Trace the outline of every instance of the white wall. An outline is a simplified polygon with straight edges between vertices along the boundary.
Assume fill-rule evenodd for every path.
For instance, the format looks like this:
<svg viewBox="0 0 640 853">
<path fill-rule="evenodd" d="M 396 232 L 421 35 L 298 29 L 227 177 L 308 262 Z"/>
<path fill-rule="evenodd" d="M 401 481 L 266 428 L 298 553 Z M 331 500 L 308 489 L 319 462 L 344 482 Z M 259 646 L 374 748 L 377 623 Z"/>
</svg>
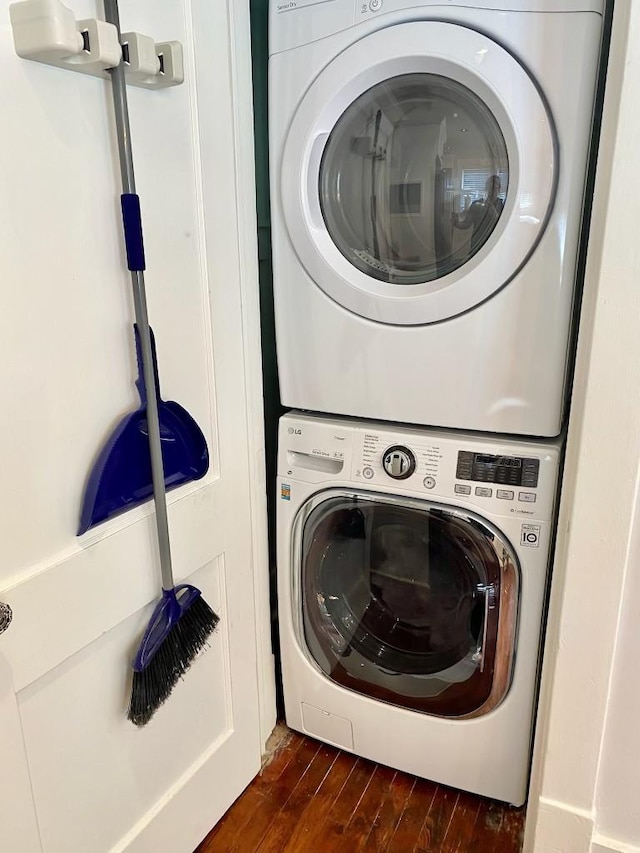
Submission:
<svg viewBox="0 0 640 853">
<path fill-rule="evenodd" d="M 623 602 L 605 730 L 598 776 L 595 809 L 596 831 L 598 835 L 632 845 L 640 849 L 640 520 L 636 503 L 636 518 L 627 569 L 627 577 L 623 592 Z"/>
<path fill-rule="evenodd" d="M 627 759 L 624 769 L 619 765 L 619 754 L 632 749 L 634 715 L 625 712 L 624 701 L 640 698 L 622 674 L 639 669 L 631 627 L 618 634 L 624 583 L 632 591 L 638 583 L 636 537 L 633 531 L 640 455 L 640 220 L 636 212 L 640 188 L 640 4 L 618 1 L 616 8 L 603 141 L 599 163 L 575 385 L 543 677 L 525 849 L 539 853 L 582 853 L 630 849 L 622 843 L 640 843 L 640 819 L 632 799 L 640 800 L 640 786 L 633 759 Z M 631 603 L 623 614 L 624 625 L 634 618 Z M 617 672 L 612 681 L 614 654 Z"/>
</svg>

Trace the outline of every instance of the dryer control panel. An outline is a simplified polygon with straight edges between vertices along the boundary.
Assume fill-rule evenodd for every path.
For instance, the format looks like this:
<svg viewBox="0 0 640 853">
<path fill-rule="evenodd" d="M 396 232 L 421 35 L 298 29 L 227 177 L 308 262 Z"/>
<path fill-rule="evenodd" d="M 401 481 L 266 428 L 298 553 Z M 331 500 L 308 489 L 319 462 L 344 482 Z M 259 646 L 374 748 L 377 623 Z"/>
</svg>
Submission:
<svg viewBox="0 0 640 853">
<path fill-rule="evenodd" d="M 450 13 L 451 0 L 270 0 L 269 17 L 269 51 L 270 55 L 315 42 L 334 34 L 362 25 L 366 28 L 379 23 L 383 26 L 403 20 L 412 20 L 426 18 L 439 18 Z M 591 11 L 603 15 L 604 0 L 529 0 L 525 3 L 520 0 L 456 0 L 455 7 L 463 10 L 467 8 L 473 10 L 486 9 L 488 13 L 503 13 L 562 12 L 566 13 Z"/>
</svg>

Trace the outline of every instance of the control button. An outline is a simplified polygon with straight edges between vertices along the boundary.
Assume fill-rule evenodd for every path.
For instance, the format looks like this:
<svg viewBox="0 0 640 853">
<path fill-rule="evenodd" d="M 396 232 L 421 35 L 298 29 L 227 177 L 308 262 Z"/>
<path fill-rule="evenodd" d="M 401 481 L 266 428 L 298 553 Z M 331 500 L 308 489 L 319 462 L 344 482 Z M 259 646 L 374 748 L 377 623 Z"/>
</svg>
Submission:
<svg viewBox="0 0 640 853">
<path fill-rule="evenodd" d="M 408 478 L 414 473 L 416 466 L 416 462 L 414 454 L 409 448 L 400 445 L 396 445 L 387 449 L 383 455 L 383 467 L 385 472 L 394 479 L 399 480 L 403 480 Z"/>
<path fill-rule="evenodd" d="M 432 489 L 436 486 L 436 481 L 433 477 L 429 476 L 428 476 L 423 479 L 423 484 L 426 489 Z"/>
<path fill-rule="evenodd" d="M 519 492 L 518 499 L 523 502 L 534 503 L 536 502 L 536 494 L 531 492 Z"/>
<path fill-rule="evenodd" d="M 476 496 L 485 497 L 492 497 L 493 490 L 491 488 L 481 487 L 476 487 L 475 492 Z"/>
<path fill-rule="evenodd" d="M 369 7 L 370 11 L 375 12 L 380 10 L 383 4 L 383 0 L 370 0 L 369 5 Z"/>
<path fill-rule="evenodd" d="M 496 496 L 498 499 L 509 500 L 514 500 L 514 491 L 508 490 L 498 489 L 496 492 Z"/>
<path fill-rule="evenodd" d="M 471 486 L 459 484 L 455 484 L 454 489 L 454 493 L 461 495 L 471 495 Z"/>
<path fill-rule="evenodd" d="M 374 476 L 374 470 L 370 467 L 365 467 L 362 472 L 363 477 L 366 479 L 372 479 Z"/>
<path fill-rule="evenodd" d="M 521 485 L 530 488 L 536 488 L 538 485 L 539 472 L 540 466 L 540 460 L 536 458 L 523 458 L 522 477 Z"/>
</svg>

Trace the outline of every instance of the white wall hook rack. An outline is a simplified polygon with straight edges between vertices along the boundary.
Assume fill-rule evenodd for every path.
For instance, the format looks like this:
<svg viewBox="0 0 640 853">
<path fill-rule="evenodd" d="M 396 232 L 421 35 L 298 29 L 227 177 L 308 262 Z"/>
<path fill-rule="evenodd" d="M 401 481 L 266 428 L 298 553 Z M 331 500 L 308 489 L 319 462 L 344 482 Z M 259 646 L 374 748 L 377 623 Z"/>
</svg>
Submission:
<svg viewBox="0 0 640 853">
<path fill-rule="evenodd" d="M 135 33 L 123 33 L 121 46 L 114 26 L 98 19 L 76 20 L 74 13 L 58 0 L 22 0 L 9 6 L 16 53 L 23 58 L 95 76 L 107 78 L 109 69 L 124 61 L 127 81 L 134 86 L 157 89 L 178 85 L 184 81 L 182 46 L 176 41 L 156 43 L 150 37 Z"/>
<path fill-rule="evenodd" d="M 181 84 L 184 79 L 184 70 L 182 46 L 180 42 L 176 41 L 157 43 L 150 37 L 134 32 L 122 33 L 122 51 L 125 64 L 125 75 L 128 82 L 133 85 L 151 89 L 164 88 Z"/>
<path fill-rule="evenodd" d="M 116 29 L 113 25 L 94 19 L 76 20 L 74 13 L 57 0 L 27 0 L 9 5 L 16 53 L 23 58 L 96 76 L 105 76 L 107 68 L 116 66 L 121 61 L 121 50 Z"/>
</svg>

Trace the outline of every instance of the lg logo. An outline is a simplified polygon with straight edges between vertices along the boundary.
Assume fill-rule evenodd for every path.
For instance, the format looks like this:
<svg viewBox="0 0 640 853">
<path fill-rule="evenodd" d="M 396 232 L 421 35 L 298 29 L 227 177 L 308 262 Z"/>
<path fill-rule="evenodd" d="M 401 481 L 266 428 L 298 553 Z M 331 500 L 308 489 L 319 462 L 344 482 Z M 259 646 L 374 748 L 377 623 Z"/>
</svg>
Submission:
<svg viewBox="0 0 640 853">
<path fill-rule="evenodd" d="M 291 427 L 288 428 L 288 433 L 291 435 L 300 435 L 302 434 L 302 430 L 297 428 Z"/>
</svg>

